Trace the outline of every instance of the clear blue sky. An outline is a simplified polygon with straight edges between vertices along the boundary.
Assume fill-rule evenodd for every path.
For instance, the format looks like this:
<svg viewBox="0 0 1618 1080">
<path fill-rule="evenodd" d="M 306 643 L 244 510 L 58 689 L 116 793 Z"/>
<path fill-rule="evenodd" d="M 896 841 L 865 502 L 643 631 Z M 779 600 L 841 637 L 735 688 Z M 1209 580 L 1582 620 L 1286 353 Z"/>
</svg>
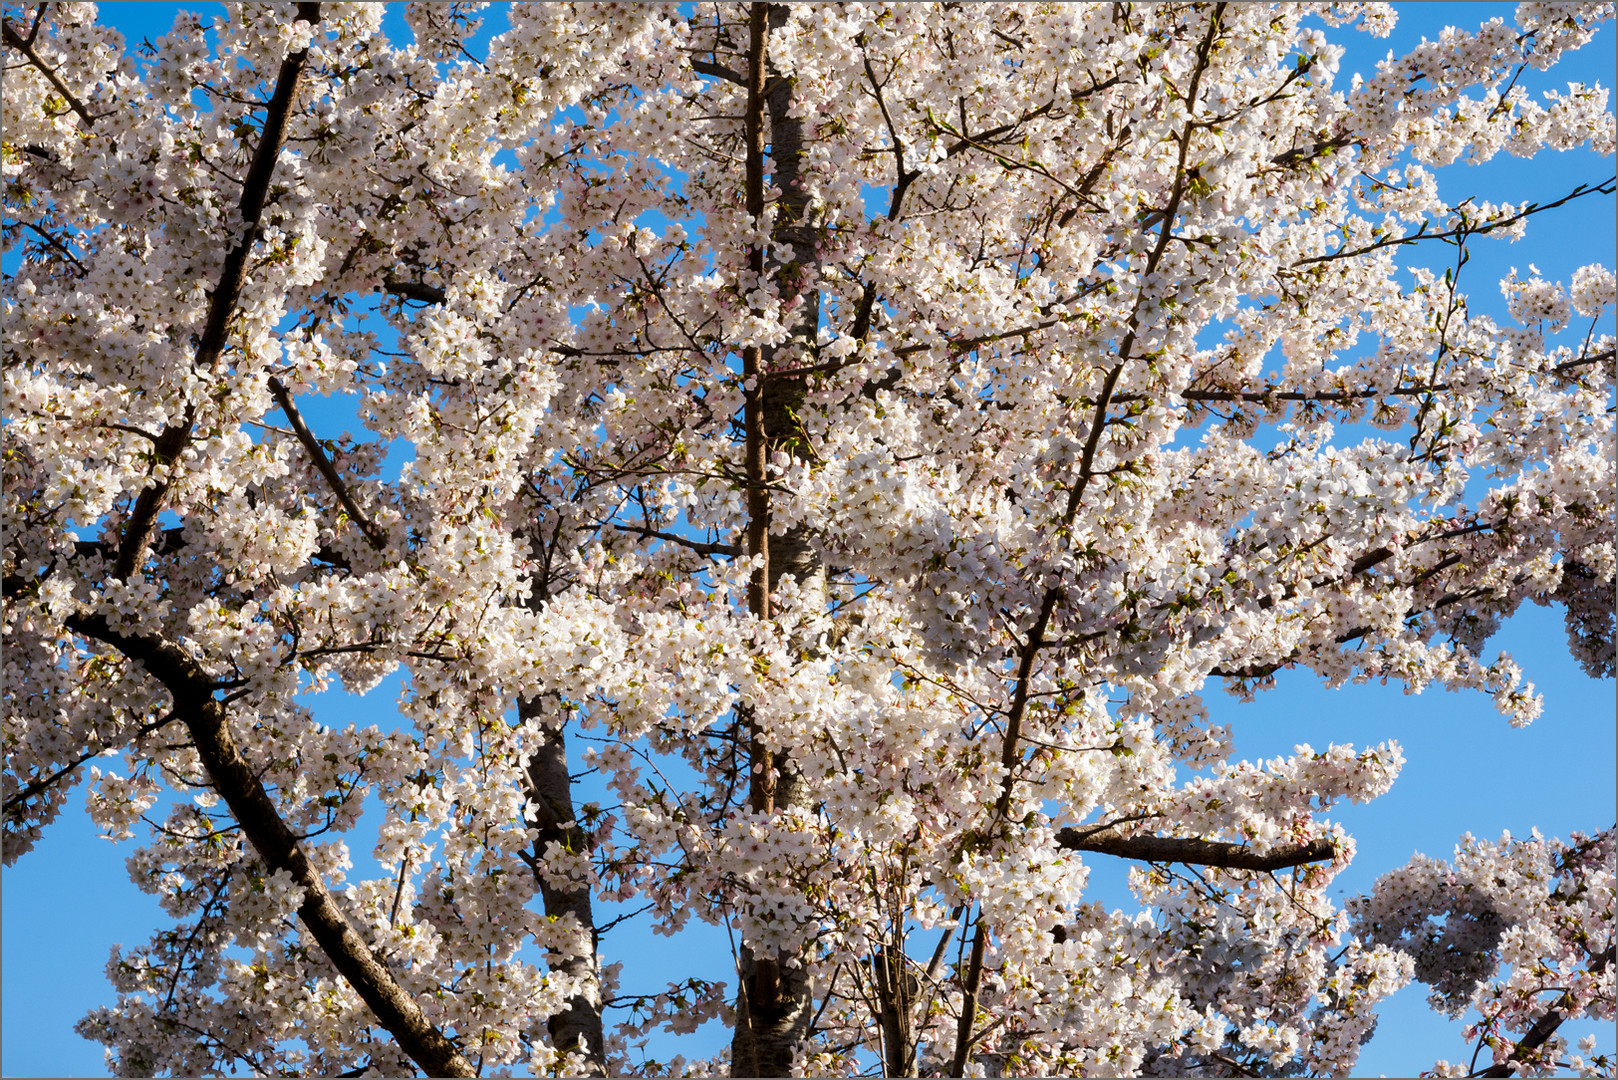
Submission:
<svg viewBox="0 0 1618 1080">
<path fill-rule="evenodd" d="M 1208 693 L 1216 720 L 1233 725 L 1238 758 L 1288 755 L 1295 744 L 1402 742 L 1408 765 L 1390 794 L 1366 806 L 1345 806 L 1335 815 L 1359 841 L 1357 861 L 1336 883 L 1345 895 L 1368 890 L 1377 875 L 1403 864 L 1416 851 L 1447 857 L 1463 831 L 1489 838 L 1537 827 L 1548 836 L 1599 829 L 1614 822 L 1615 705 L 1613 683 L 1591 680 L 1567 657 L 1560 613 L 1535 607 L 1510 620 L 1491 646 L 1512 653 L 1545 696 L 1546 713 L 1527 730 L 1512 730 L 1481 693 L 1404 695 L 1398 688 L 1369 685 L 1328 692 L 1305 673 L 1283 672 L 1275 689 L 1244 706 Z M 7 1076 L 105 1076 L 101 1047 L 80 1039 L 71 1028 L 89 1009 L 114 1001 L 103 971 L 111 946 L 144 942 L 165 920 L 155 901 L 130 885 L 123 864 L 130 851 L 99 838 L 83 812 L 81 792 L 35 850 L 3 873 L 1 1072 Z M 1474 312 L 1500 308 L 1493 283 L 1512 265 L 1562 279 L 1587 261 L 1614 266 L 1614 200 L 1597 198 L 1533 220 L 1524 242 L 1478 241 L 1468 273 Z M 1441 1057 L 1464 1061 L 1461 1021 L 1447 1022 L 1424 1007 L 1425 987 L 1414 984 L 1383 1005 L 1381 1026 L 1362 1057 L 1357 1075 L 1411 1075 Z M 700 940 L 655 938 L 633 922 L 613 932 L 604 943 L 606 962 L 625 961 L 625 989 L 654 989 L 685 975 L 729 977 L 729 949 L 722 932 L 708 930 Z M 1613 162 L 1581 151 L 1523 161 L 1504 157 L 1483 167 L 1444 170 L 1445 190 L 1494 200 L 1557 197 L 1576 183 L 1611 175 Z M 1471 27 L 1496 14 L 1511 21 L 1515 5 L 1507 3 L 1402 4 L 1400 24 L 1392 40 L 1374 40 L 1355 31 L 1329 31 L 1332 40 L 1349 46 L 1343 71 L 1368 71 L 1390 49 L 1401 53 L 1448 22 Z M 130 47 L 166 32 L 178 8 L 217 13 L 215 4 L 102 4 L 101 17 L 124 32 Z M 1614 32 L 1610 26 L 1580 56 L 1529 85 L 1535 91 L 1573 80 L 1614 85 Z M 363 700 L 325 694 L 316 713 L 328 724 L 391 724 L 394 678 Z M 1133 904 L 1123 884 L 1126 865 L 1097 855 L 1092 861 L 1092 894 L 1108 903 Z M 408 37 L 398 10 L 390 11 L 384 30 L 397 41 Z M 680 1048 L 691 1057 L 718 1048 Z M 1612 1049 L 1610 1029 L 1600 1032 L 1606 1050 Z M 356 850 L 357 874 L 364 871 L 364 853 Z"/>
</svg>

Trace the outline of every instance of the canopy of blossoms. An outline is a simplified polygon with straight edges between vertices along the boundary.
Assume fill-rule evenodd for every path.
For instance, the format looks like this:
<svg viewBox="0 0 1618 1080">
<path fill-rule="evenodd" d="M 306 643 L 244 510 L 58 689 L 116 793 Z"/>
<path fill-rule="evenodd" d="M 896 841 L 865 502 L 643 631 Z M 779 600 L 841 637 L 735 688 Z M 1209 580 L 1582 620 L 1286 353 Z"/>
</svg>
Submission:
<svg viewBox="0 0 1618 1080">
<path fill-rule="evenodd" d="M 1199 695 L 1262 692 L 1280 671 L 1487 692 L 1511 724 L 1532 722 L 1541 700 L 1489 638 L 1525 602 L 1565 610 L 1570 649 L 1592 676 L 1614 674 L 1614 280 L 1607 237 L 1569 280 L 1471 278 L 1467 245 L 1615 191 L 1600 175 L 1543 204 L 1476 202 L 1434 178 L 1450 162 L 1615 144 L 1607 89 L 1575 84 L 1542 97 L 1518 85 L 1591 39 L 1611 3 L 1537 3 L 1390 58 L 1369 78 L 1339 76 L 1337 35 L 1390 31 L 1388 4 L 515 4 L 481 56 L 464 48 L 482 4 L 411 4 L 408 44 L 385 38 L 378 3 L 231 4 L 209 28 L 185 14 L 142 60 L 84 2 L 5 6 L 5 243 L 25 256 L 4 279 L 4 858 L 27 858 L 85 774 L 95 823 L 135 846 L 129 871 L 173 922 L 108 965 L 117 1000 L 81 1023 L 123 1074 L 534 1075 L 1249 1075 L 1349 1073 L 1383 998 L 1415 977 L 1444 1013 L 1478 1010 L 1477 1057 L 1440 1075 L 1537 1073 L 1569 1060 L 1564 1020 L 1614 1017 L 1613 828 L 1560 840 L 1463 838 L 1452 862 L 1419 858 L 1343 908 L 1326 891 L 1356 849 L 1330 808 L 1387 792 L 1404 761 L 1398 745 L 1298 747 L 1291 757 L 1238 763 Z M 735 934 L 735 979 L 674 984 L 622 1022 L 597 906 L 633 900 L 670 934 L 696 919 Z M 336 726 L 306 702 L 329 685 L 360 693 L 400 674 L 397 727 Z M 718 1057 L 646 1063 L 628 1047 L 654 1027 L 687 1032 L 716 1018 L 734 1033 Z M 1086 900 L 1087 865 L 1133 859 L 1134 913 Z M 319 430 L 327 399 L 348 403 L 361 435 Z M 612 792 L 609 805 L 575 800 L 579 761 Z M 1500 289 L 1510 317 L 1470 313 L 1467 292 Z M 351 848 L 368 851 L 383 873 L 352 876 Z M 1414 250 L 1451 268 L 1403 270 Z M 1586 1045 L 1578 1069 L 1613 1069 Z"/>
</svg>

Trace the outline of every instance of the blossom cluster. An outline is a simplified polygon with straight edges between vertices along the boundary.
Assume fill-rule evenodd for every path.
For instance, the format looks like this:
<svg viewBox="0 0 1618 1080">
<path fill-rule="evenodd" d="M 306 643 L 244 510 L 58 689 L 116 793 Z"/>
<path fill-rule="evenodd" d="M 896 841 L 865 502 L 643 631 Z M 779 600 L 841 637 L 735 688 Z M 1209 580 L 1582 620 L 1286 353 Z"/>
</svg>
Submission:
<svg viewBox="0 0 1618 1080">
<path fill-rule="evenodd" d="M 1530 602 L 1565 610 L 1571 651 L 1593 675 L 1614 672 L 1614 272 L 1594 259 L 1561 282 L 1529 267 L 1495 283 L 1403 265 L 1406 247 L 1530 235 L 1546 205 L 1477 202 L 1450 188 L 1446 164 L 1615 144 L 1606 88 L 1529 93 L 1530 77 L 1590 41 L 1612 4 L 1532 4 L 1346 78 L 1337 27 L 1386 36 L 1396 16 L 1386 4 L 771 5 L 765 177 L 747 174 L 749 5 L 513 4 L 485 50 L 468 48 L 482 5 L 411 5 L 408 42 L 386 39 L 379 4 L 327 3 L 312 24 L 288 4 L 232 4 L 204 38 L 190 14 L 137 60 L 89 4 L 52 4 L 6 32 L 5 235 L 25 256 L 4 285 L 5 858 L 39 845 L 86 762 L 91 817 L 113 839 L 150 831 L 129 867 L 175 923 L 108 963 L 116 1000 L 83 1021 L 123 1073 L 408 1074 L 414 1064 L 300 914 L 320 890 L 269 865 L 196 743 L 204 700 L 375 965 L 479 1068 L 715 1075 L 732 1062 L 636 1060 L 648 1032 L 744 1022 L 736 981 L 618 988 L 590 902 L 633 903 L 668 935 L 697 920 L 726 927 L 814 1002 L 794 1055 L 802 1071 L 853 1075 L 898 1046 L 923 1070 L 1009 1075 L 1349 1072 L 1385 998 L 1414 976 L 1445 1012 L 1476 1008 L 1497 1060 L 1539 1069 L 1563 1048 L 1513 1049 L 1561 985 L 1568 1015 L 1612 1017 L 1612 835 L 1463 845 L 1453 864 L 1421 858 L 1342 910 L 1327 891 L 1357 848 L 1328 808 L 1388 791 L 1404 759 L 1395 742 L 1239 762 L 1204 696 L 1258 694 L 1286 674 L 1484 693 L 1518 726 L 1543 708 L 1519 664 L 1488 646 L 1502 621 Z M 1330 851 L 1275 870 L 1151 861 L 1131 873 L 1138 910 L 1106 910 L 1086 894 L 1094 852 L 1062 846 L 1063 829 L 1095 827 L 1126 843 L 1180 840 L 1253 858 Z M 257 221 L 243 214 L 279 71 L 302 64 Z M 398 685 L 393 729 L 344 724 L 308 695 L 369 690 Z M 613 1004 L 629 1017 L 593 1044 L 557 1034 Z M 238 254 L 242 284 L 227 312 L 217 298 Z"/>
</svg>

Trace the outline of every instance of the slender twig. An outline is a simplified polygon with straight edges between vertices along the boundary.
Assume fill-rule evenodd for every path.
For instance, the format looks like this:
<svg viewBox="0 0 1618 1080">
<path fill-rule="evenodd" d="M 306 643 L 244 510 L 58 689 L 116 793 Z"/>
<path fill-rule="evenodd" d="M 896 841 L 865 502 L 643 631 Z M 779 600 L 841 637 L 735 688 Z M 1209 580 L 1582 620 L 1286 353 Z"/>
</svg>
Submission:
<svg viewBox="0 0 1618 1080">
<path fill-rule="evenodd" d="M 620 531 L 632 533 L 651 539 L 656 539 L 682 546 L 699 554 L 729 557 L 739 557 L 743 552 L 740 545 L 697 541 L 674 534 L 639 526 L 608 522 L 609 526 Z"/>
<path fill-rule="evenodd" d="M 4 802 L 4 813 L 11 814 L 26 801 L 50 787 L 86 761 L 154 732 L 177 718 L 175 713 L 170 713 L 136 730 L 129 739 L 118 745 L 103 745 L 86 751 L 51 774 L 32 783 Z"/>
<path fill-rule="evenodd" d="M 51 246 L 74 264 L 81 276 L 87 272 L 87 268 L 81 260 L 59 239 L 32 222 L 26 222 L 21 223 L 46 241 Z"/>
<path fill-rule="evenodd" d="M 350 519 L 354 521 L 374 549 L 383 550 L 387 545 L 387 534 L 369 518 L 354 499 L 345 482 L 305 423 L 286 388 L 276 376 L 268 378 L 268 385 L 279 406 L 291 425 L 295 434 L 318 471 L 336 496 Z"/>
<path fill-rule="evenodd" d="M 1535 213 L 1561 206 L 1577 198 L 1591 194 L 1612 194 L 1618 190 L 1618 177 L 1611 177 L 1591 186 L 1581 183 L 1570 194 L 1552 202 L 1543 204 L 1531 203 L 1510 217 L 1491 220 L 1481 224 L 1464 224 L 1455 228 L 1439 232 L 1426 232 L 1428 223 L 1424 223 L 1415 233 L 1397 237 L 1388 237 L 1360 247 L 1302 259 L 1292 264 L 1296 267 L 1359 256 L 1387 247 L 1414 244 L 1425 240 L 1454 239 L 1471 235 L 1482 235 L 1510 225 Z"/>
</svg>

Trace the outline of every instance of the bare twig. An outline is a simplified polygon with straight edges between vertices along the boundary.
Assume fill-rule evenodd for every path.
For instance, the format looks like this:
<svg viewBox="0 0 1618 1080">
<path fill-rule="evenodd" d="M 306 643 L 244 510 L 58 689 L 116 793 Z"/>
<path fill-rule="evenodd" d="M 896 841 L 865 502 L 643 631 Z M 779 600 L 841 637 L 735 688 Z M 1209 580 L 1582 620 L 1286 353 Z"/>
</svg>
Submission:
<svg viewBox="0 0 1618 1080">
<path fill-rule="evenodd" d="M 286 388 L 276 376 L 270 376 L 268 385 L 279 406 L 291 425 L 295 434 L 319 472 L 340 502 L 344 510 L 356 524 L 374 549 L 383 550 L 387 544 L 387 536 L 364 512 L 354 499 L 345 482 L 305 423 Z"/>
</svg>

